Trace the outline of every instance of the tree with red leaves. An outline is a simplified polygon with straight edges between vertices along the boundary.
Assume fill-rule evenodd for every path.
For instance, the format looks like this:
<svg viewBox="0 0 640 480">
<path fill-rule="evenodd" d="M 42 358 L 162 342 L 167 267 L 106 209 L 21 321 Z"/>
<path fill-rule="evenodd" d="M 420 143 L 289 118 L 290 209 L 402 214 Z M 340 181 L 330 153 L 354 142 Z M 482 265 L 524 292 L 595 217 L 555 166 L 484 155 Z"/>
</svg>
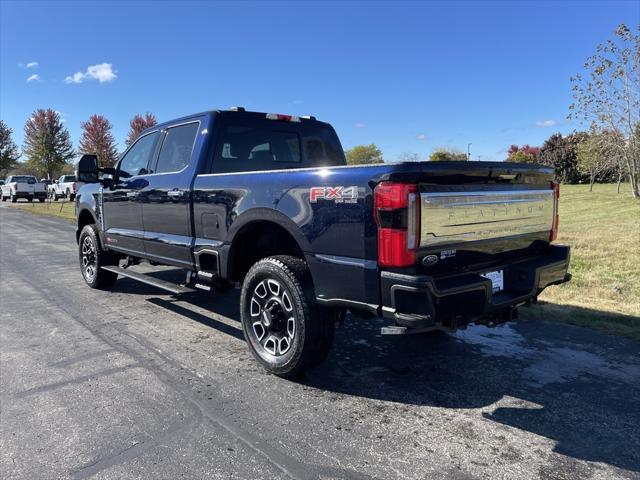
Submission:
<svg viewBox="0 0 640 480">
<path fill-rule="evenodd" d="M 25 124 L 23 152 L 27 159 L 26 166 L 29 170 L 35 172 L 39 176 L 47 176 L 51 179 L 58 172 L 74 157 L 74 153 L 68 130 L 64 126 L 59 114 L 52 109 L 37 109 Z"/>
<path fill-rule="evenodd" d="M 95 154 L 98 158 L 98 164 L 102 167 L 112 167 L 116 163 L 118 156 L 115 140 L 113 134 L 111 133 L 112 125 L 106 117 L 94 114 L 85 122 L 81 122 L 81 127 L 83 131 L 79 144 L 79 149 L 80 153 Z"/>
<path fill-rule="evenodd" d="M 134 116 L 130 122 L 130 130 L 127 137 L 126 142 L 126 146 L 128 147 L 138 138 L 142 131 L 153 126 L 157 124 L 157 120 L 155 116 L 151 113 L 147 112 L 144 116 L 137 114 Z"/>
<path fill-rule="evenodd" d="M 539 158 L 540 151 L 540 147 L 533 147 L 527 144 L 526 144 L 521 147 L 515 144 L 510 146 L 508 150 L 508 156 L 507 160 L 511 162 L 530 163 L 534 163 L 538 162 Z"/>
</svg>

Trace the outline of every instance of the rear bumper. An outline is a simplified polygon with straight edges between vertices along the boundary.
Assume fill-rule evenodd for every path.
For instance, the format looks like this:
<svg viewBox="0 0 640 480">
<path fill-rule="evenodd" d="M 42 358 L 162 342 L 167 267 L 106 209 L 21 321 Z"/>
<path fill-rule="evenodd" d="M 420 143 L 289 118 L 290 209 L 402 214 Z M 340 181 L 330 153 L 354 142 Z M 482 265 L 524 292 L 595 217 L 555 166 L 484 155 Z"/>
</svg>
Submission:
<svg viewBox="0 0 640 480">
<path fill-rule="evenodd" d="M 33 197 L 37 199 L 42 198 L 46 198 L 47 196 L 47 192 L 35 192 L 33 195 Z"/>
<path fill-rule="evenodd" d="M 34 197 L 34 193 L 32 192 L 20 191 L 16 191 L 18 192 L 14 192 L 13 196 L 18 199 L 23 198 L 27 199 L 30 198 Z"/>
<path fill-rule="evenodd" d="M 447 327 L 452 328 L 480 318 L 512 318 L 514 307 L 535 299 L 547 286 L 563 283 L 570 280 L 571 276 L 568 272 L 570 253 L 569 246 L 552 245 L 546 254 L 524 259 L 515 260 L 489 269 L 490 270 L 504 270 L 504 291 L 493 294 L 491 281 L 481 276 L 484 271 L 460 273 L 452 276 L 407 275 L 382 271 L 381 276 L 382 313 L 384 317 L 392 320 L 398 325 L 411 328 Z"/>
</svg>

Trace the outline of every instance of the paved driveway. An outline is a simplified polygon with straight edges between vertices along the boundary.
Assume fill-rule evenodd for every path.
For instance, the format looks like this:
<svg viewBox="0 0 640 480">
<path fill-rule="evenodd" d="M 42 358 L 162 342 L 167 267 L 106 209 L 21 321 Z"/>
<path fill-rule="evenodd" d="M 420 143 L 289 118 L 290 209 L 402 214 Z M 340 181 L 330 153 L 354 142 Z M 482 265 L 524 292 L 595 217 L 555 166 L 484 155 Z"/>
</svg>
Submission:
<svg viewBox="0 0 640 480">
<path fill-rule="evenodd" d="M 380 337 L 380 321 L 349 318 L 338 332 L 334 349 L 328 361 L 297 384 L 267 374 L 257 366 L 244 344 L 237 311 L 238 293 L 208 295 L 204 292 L 178 298 L 124 278 L 109 292 L 92 291 L 84 285 L 78 268 L 73 226 L 54 219 L 37 217 L 5 207 L 0 208 L 0 465 L 3 478 L 232 478 L 259 479 L 296 478 L 324 479 L 485 478 L 640 478 L 640 343 L 579 328 L 551 323 L 521 321 L 496 328 L 472 327 L 454 336 Z"/>
</svg>

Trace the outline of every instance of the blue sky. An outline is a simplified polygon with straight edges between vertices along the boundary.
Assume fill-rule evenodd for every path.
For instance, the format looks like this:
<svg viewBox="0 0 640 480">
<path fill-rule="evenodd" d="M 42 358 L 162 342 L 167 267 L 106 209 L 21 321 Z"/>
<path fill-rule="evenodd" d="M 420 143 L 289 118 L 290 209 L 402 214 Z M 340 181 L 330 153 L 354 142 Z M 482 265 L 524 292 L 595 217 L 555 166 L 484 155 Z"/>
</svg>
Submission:
<svg viewBox="0 0 640 480">
<path fill-rule="evenodd" d="M 577 127 L 564 120 L 571 100 L 569 77 L 580 70 L 582 63 L 621 21 L 636 26 L 640 20 L 639 1 L 501 2 L 262 2 L 258 3 L 182 2 L 14 2 L 0 1 L 0 117 L 13 128 L 15 143 L 22 144 L 24 122 L 35 108 L 49 107 L 60 111 L 76 146 L 80 135 L 80 122 L 97 112 L 112 121 L 116 138 L 122 147 L 132 115 L 151 110 L 161 121 L 198 111 L 241 105 L 251 110 L 313 115 L 334 125 L 345 148 L 364 143 L 377 143 L 387 160 L 397 160 L 402 152 L 418 153 L 422 159 L 437 146 L 450 146 L 465 150 L 471 141 L 472 159 L 503 160 L 510 143 L 539 145 L 554 131 L 567 133 Z"/>
</svg>

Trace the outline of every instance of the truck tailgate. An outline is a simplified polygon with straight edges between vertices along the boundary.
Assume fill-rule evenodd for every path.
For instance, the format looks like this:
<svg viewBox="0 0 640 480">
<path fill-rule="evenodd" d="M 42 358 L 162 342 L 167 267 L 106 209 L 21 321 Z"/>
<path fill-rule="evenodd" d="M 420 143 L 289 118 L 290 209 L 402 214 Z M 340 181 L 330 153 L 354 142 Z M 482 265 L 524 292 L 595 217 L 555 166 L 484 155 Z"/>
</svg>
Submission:
<svg viewBox="0 0 640 480">
<path fill-rule="evenodd" d="M 551 188 L 542 190 L 500 190 L 449 192 L 424 192 L 420 193 L 421 212 L 420 247 L 431 247 L 439 245 L 456 244 L 540 232 L 549 232 L 552 227 L 554 212 L 554 192 Z"/>
</svg>

